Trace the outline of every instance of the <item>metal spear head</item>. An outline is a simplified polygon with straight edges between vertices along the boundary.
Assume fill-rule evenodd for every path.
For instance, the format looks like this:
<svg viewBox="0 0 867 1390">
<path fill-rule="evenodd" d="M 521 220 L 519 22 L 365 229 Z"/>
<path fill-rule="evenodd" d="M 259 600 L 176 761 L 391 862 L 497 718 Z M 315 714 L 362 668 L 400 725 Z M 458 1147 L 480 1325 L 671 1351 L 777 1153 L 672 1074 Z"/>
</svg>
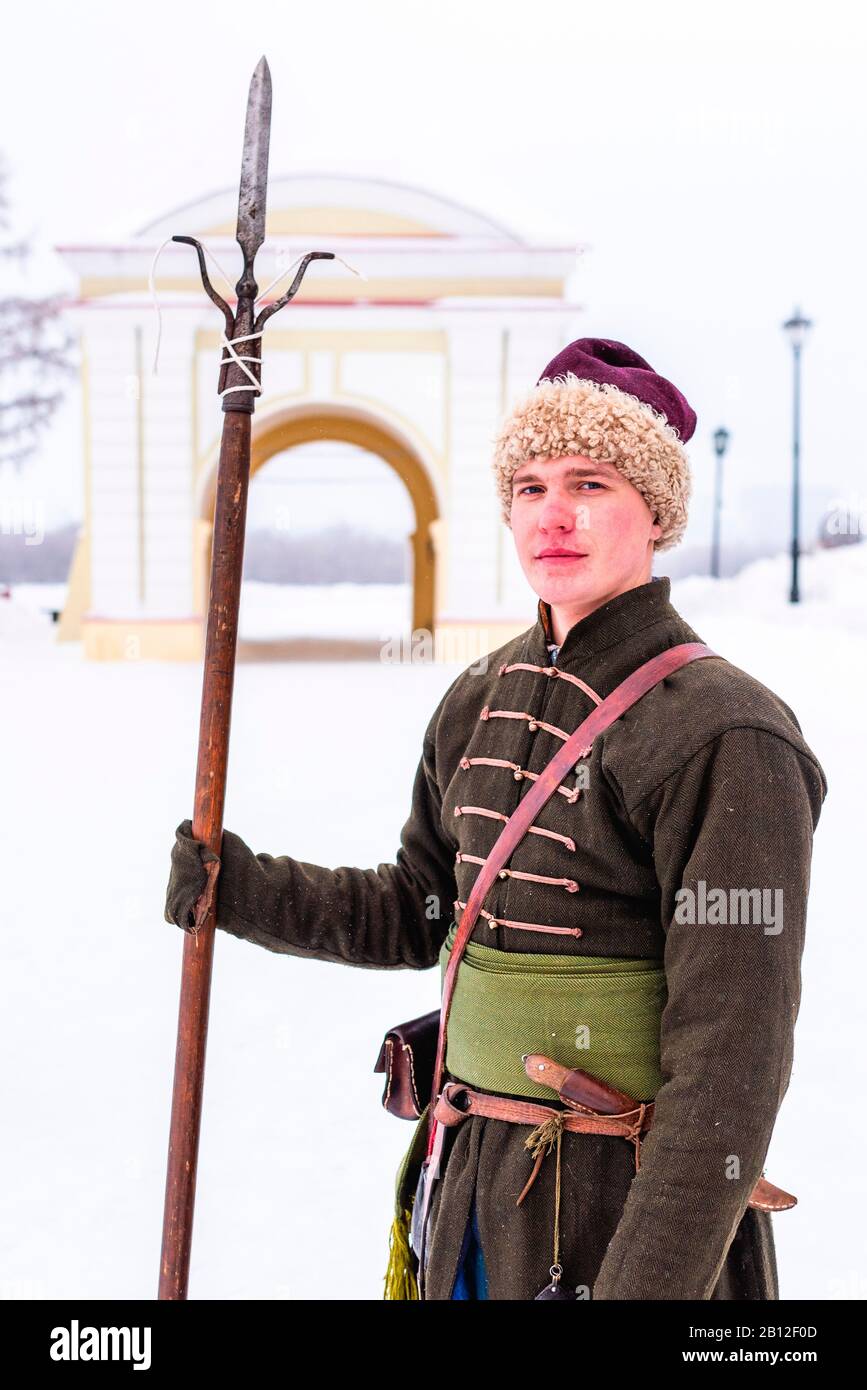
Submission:
<svg viewBox="0 0 867 1390">
<path fill-rule="evenodd" d="M 249 88 L 241 171 L 236 238 L 244 258 L 244 268 L 235 288 L 238 303 L 233 311 L 211 283 L 207 271 L 204 247 L 195 237 L 175 235 L 173 241 L 191 245 L 196 249 L 204 291 L 224 315 L 226 340 L 232 343 L 259 337 L 264 323 L 293 299 L 301 284 L 310 262 L 316 259 L 334 259 L 334 253 L 313 251 L 303 257 L 290 287 L 278 300 L 265 306 L 255 317 L 258 290 L 253 269 L 254 259 L 265 238 L 265 228 L 272 94 L 270 70 L 264 54 L 254 71 Z M 249 367 L 232 355 L 221 362 L 217 389 L 223 400 L 222 409 L 227 412 L 252 412 L 254 398 L 249 387 L 260 381 L 261 357 L 251 351 L 244 354 Z"/>
<path fill-rule="evenodd" d="M 255 256 L 265 237 L 265 228 L 272 94 L 270 69 L 264 54 L 253 73 L 248 94 L 239 196 L 236 239 L 243 252 L 246 268 L 251 267 Z"/>
</svg>

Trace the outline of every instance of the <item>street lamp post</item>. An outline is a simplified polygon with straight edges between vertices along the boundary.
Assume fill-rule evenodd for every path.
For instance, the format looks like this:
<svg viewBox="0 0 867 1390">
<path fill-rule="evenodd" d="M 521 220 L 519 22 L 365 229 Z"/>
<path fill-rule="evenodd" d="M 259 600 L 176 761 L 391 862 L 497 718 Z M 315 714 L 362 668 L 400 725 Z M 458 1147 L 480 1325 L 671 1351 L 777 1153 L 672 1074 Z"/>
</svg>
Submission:
<svg viewBox="0 0 867 1390">
<path fill-rule="evenodd" d="M 796 308 L 792 317 L 784 323 L 783 328 L 787 333 L 793 349 L 794 378 L 793 383 L 793 475 L 792 498 L 792 542 L 791 546 L 792 568 L 790 602 L 795 603 L 800 601 L 798 566 L 799 561 L 800 503 L 800 411 L 801 379 L 801 351 L 812 322 L 801 315 L 800 309 Z"/>
<path fill-rule="evenodd" d="M 722 502 L 723 459 L 730 439 L 730 433 L 723 426 L 714 431 L 713 439 L 716 457 L 715 489 L 714 495 L 711 555 L 711 575 L 715 578 L 720 578 L 720 525 Z"/>
</svg>

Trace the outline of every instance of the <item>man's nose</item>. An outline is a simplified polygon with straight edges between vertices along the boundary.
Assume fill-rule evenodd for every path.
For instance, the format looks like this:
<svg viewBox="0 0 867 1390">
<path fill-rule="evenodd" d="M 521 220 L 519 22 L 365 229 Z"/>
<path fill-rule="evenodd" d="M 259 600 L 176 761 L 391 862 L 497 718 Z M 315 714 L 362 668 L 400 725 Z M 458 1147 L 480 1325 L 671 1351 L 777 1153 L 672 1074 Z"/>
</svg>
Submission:
<svg viewBox="0 0 867 1390">
<path fill-rule="evenodd" d="M 568 498 L 559 494 L 549 491 L 546 495 L 538 515 L 538 524 L 541 531 L 556 530 L 570 530 L 574 528 L 576 519 L 575 508 Z"/>
</svg>

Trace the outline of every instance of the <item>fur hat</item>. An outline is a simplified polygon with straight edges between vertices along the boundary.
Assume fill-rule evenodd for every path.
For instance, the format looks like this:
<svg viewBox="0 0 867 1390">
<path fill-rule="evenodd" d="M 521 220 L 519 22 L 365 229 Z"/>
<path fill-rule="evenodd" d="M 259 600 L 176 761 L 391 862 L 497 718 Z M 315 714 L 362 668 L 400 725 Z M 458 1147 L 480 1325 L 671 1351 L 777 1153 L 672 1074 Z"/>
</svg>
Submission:
<svg viewBox="0 0 867 1390">
<path fill-rule="evenodd" d="M 576 454 L 613 464 L 644 498 L 663 531 L 653 547 L 661 551 L 678 544 L 686 527 L 692 477 L 684 443 L 694 435 L 697 417 L 682 394 L 627 345 L 611 340 L 584 338 L 571 343 L 548 364 L 535 386 L 519 401 L 496 436 L 493 469 L 505 524 L 510 525 L 513 477 L 519 466 L 529 458 L 552 458 Z"/>
</svg>

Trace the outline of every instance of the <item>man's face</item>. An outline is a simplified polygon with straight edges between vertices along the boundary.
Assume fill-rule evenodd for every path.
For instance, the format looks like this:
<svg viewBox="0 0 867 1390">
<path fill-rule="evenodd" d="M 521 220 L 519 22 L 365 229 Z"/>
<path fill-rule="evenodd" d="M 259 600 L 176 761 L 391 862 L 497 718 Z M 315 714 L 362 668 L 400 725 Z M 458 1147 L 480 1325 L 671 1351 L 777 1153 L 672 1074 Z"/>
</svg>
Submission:
<svg viewBox="0 0 867 1390">
<path fill-rule="evenodd" d="M 512 482 L 511 526 L 521 566 L 534 591 L 549 605 L 567 607 L 600 601 L 650 579 L 653 541 L 662 533 L 642 495 L 611 464 L 597 462 L 578 454 L 554 459 L 531 459 L 519 467 Z"/>
</svg>

